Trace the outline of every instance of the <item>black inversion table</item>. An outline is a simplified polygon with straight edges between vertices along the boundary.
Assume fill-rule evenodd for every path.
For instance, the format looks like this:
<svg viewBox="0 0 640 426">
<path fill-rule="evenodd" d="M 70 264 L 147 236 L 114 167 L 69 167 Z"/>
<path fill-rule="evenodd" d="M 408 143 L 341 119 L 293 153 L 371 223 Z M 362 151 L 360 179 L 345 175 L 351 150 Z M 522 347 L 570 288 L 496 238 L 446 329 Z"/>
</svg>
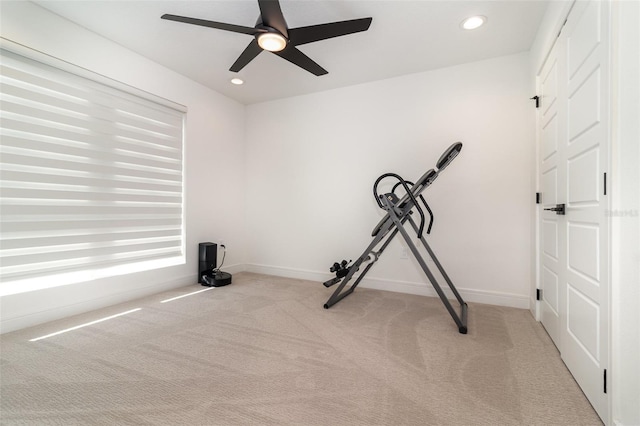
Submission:
<svg viewBox="0 0 640 426">
<path fill-rule="evenodd" d="M 374 196 L 379 207 L 388 212 L 372 231 L 373 240 L 359 257 L 350 266 L 346 260 L 334 263 L 330 270 L 337 276 L 323 283 L 326 288 L 341 283 L 323 306 L 327 309 L 352 293 L 395 236 L 400 233 L 415 258 L 427 277 L 462 334 L 467 334 L 467 306 L 424 237 L 425 215 L 421 205 L 426 209 L 430 217 L 426 232 L 430 233 L 433 222 L 433 214 L 422 193 L 458 155 L 462 148 L 462 142 L 456 142 L 449 147 L 437 161 L 435 169 L 430 169 L 414 183 L 406 180 L 394 173 L 385 173 L 378 178 L 373 187 Z M 415 233 L 447 284 L 459 304 L 459 313 L 454 308 L 424 260 L 405 227 L 407 222 Z M 379 183 L 388 178 L 397 180 L 390 193 L 378 194 Z M 395 193 L 400 186 L 405 191 L 401 197 Z M 416 212 L 420 219 L 418 225 L 412 216 Z M 348 282 L 352 279 L 356 279 L 349 288 L 344 290 Z"/>
</svg>

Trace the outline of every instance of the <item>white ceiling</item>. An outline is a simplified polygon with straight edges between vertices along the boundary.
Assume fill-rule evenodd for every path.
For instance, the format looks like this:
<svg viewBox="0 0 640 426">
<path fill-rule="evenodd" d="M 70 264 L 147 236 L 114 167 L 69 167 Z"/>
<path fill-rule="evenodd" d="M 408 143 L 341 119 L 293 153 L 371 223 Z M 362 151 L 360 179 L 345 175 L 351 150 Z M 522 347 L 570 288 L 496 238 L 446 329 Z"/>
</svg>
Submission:
<svg viewBox="0 0 640 426">
<path fill-rule="evenodd" d="M 159 17 L 166 13 L 253 27 L 259 15 L 257 0 L 189 0 L 177 1 L 155 0 L 126 1 L 110 0 L 35 0 L 43 7 L 148 58 L 244 104 L 248 104 L 336 88 L 511 54 L 529 50 L 547 6 L 547 0 L 476 0 L 472 1 L 400 0 L 281 0 L 281 7 L 289 28 L 372 16 L 373 22 L 368 31 L 300 46 L 301 50 L 328 71 L 328 75 L 317 77 L 268 52 L 263 52 L 237 74 L 228 70 L 252 38 L 251 36 L 164 20 Z M 464 18 L 477 14 L 488 16 L 488 22 L 485 26 L 473 31 L 463 31 L 459 25 Z M 241 86 L 232 85 L 229 80 L 235 76 L 241 77 L 246 83 Z"/>
</svg>

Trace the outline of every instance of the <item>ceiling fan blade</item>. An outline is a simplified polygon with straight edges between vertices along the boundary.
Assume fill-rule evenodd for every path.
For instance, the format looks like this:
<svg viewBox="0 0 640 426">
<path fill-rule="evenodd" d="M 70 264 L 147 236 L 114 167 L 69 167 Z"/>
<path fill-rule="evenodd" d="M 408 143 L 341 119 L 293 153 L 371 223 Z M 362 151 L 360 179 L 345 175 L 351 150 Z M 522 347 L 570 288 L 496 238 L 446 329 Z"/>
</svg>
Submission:
<svg viewBox="0 0 640 426">
<path fill-rule="evenodd" d="M 262 48 L 258 44 L 255 38 L 245 49 L 231 67 L 229 71 L 235 72 L 239 72 L 243 68 L 260 53 L 262 52 Z"/>
<path fill-rule="evenodd" d="M 259 7 L 261 12 L 262 23 L 267 26 L 274 28 L 288 38 L 288 28 L 285 20 L 278 0 L 258 0 Z"/>
<path fill-rule="evenodd" d="M 273 52 L 273 53 L 294 64 L 308 71 L 317 76 L 324 75 L 328 73 L 328 72 L 307 56 L 299 50 L 292 45 L 288 45 L 284 50 L 277 52 Z"/>
<path fill-rule="evenodd" d="M 231 24 L 217 22 L 200 19 L 169 14 L 165 14 L 160 17 L 162 19 L 202 26 L 233 32 L 246 34 L 254 36 L 259 33 L 264 31 L 252 27 L 248 27 Z"/>
<path fill-rule="evenodd" d="M 326 39 L 337 37 L 368 30 L 372 21 L 372 17 L 315 25 L 289 29 L 289 40 L 294 45 L 300 45 Z"/>
</svg>

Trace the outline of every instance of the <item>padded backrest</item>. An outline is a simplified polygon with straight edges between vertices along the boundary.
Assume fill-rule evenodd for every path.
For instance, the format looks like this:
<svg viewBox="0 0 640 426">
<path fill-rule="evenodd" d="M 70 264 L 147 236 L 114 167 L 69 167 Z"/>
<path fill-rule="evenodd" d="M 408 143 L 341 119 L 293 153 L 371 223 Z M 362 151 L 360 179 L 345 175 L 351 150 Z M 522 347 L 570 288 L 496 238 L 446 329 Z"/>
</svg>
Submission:
<svg viewBox="0 0 640 426">
<path fill-rule="evenodd" d="M 417 180 L 415 184 L 412 188 L 412 191 L 416 197 L 422 190 L 421 186 L 427 187 L 437 178 L 438 174 L 434 169 L 430 169 Z M 417 194 L 416 191 L 420 191 Z"/>
<path fill-rule="evenodd" d="M 436 165 L 438 171 L 441 171 L 450 164 L 453 160 L 460 152 L 463 144 L 460 142 L 456 142 L 449 147 L 441 156 L 438 161 Z"/>
</svg>

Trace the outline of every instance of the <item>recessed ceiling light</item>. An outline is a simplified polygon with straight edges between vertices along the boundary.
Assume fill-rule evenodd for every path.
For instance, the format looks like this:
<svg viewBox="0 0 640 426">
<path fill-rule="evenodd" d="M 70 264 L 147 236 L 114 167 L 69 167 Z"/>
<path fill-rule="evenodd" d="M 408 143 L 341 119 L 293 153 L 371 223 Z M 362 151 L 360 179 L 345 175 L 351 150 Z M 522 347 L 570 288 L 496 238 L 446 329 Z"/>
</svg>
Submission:
<svg viewBox="0 0 640 426">
<path fill-rule="evenodd" d="M 241 85 L 245 82 L 242 79 L 238 78 L 234 78 L 230 80 L 232 84 L 237 85 Z"/>
<path fill-rule="evenodd" d="M 466 30 L 472 30 L 478 28 L 484 24 L 486 23 L 487 19 L 485 16 L 477 15 L 478 16 L 473 16 L 466 19 L 460 24 L 461 27 Z"/>
</svg>

